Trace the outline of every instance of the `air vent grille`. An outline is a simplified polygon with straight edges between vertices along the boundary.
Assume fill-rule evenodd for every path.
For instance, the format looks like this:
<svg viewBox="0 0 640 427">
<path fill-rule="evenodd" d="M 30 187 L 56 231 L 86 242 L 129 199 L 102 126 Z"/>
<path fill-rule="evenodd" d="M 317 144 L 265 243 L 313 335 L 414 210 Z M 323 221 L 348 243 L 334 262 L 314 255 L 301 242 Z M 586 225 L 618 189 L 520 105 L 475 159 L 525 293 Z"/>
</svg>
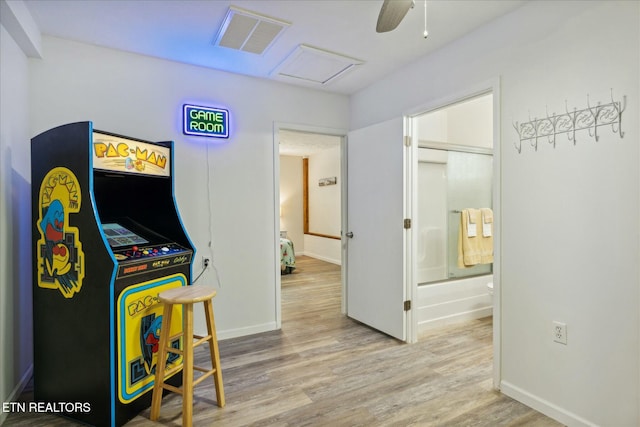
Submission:
<svg viewBox="0 0 640 427">
<path fill-rule="evenodd" d="M 231 6 L 214 42 L 214 45 L 261 55 L 275 40 L 290 23 Z"/>
</svg>

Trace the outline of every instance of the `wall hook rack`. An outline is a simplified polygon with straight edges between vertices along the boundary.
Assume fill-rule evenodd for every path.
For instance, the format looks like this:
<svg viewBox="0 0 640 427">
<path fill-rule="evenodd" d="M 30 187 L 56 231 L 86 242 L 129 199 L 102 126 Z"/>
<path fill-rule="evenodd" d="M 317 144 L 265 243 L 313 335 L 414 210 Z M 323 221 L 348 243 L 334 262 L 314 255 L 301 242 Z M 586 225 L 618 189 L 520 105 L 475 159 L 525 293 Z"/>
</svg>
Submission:
<svg viewBox="0 0 640 427">
<path fill-rule="evenodd" d="M 587 130 L 589 134 L 595 141 L 599 141 L 598 127 L 611 125 L 612 133 L 618 133 L 622 139 L 625 133 L 622 129 L 622 114 L 626 108 L 626 94 L 621 101 L 614 101 L 613 94 L 613 89 L 611 89 L 611 102 L 604 104 L 599 103 L 592 107 L 587 93 L 587 107 L 578 111 L 575 107 L 571 112 L 565 99 L 565 113 L 549 115 L 547 108 L 545 117 L 538 119 L 529 115 L 529 121 L 522 123 L 515 122 L 513 126 L 518 134 L 520 140 L 514 144 L 517 151 L 521 154 L 523 141 L 527 141 L 537 151 L 539 139 L 544 139 L 555 147 L 557 134 L 566 134 L 569 141 L 576 145 L 576 131 Z"/>
</svg>

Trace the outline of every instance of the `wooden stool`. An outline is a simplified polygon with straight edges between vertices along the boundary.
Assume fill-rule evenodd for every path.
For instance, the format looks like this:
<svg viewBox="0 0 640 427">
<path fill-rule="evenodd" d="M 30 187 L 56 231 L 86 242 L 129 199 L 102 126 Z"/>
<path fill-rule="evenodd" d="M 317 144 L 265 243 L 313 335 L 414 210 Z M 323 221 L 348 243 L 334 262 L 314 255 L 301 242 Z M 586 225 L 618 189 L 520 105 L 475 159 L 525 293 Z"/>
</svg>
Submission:
<svg viewBox="0 0 640 427">
<path fill-rule="evenodd" d="M 159 300 L 164 306 L 153 392 L 150 419 L 154 421 L 158 419 L 161 405 L 163 389 L 183 395 L 183 426 L 191 426 L 193 411 L 193 387 L 209 376 L 213 374 L 216 391 L 217 403 L 219 407 L 224 407 L 225 403 L 221 367 L 213 311 L 212 300 L 217 292 L 212 288 L 200 286 L 186 286 L 165 291 L 159 294 Z M 204 302 L 208 336 L 201 337 L 193 334 L 193 303 Z M 201 368 L 193 365 L 193 348 L 205 342 L 209 342 L 212 369 Z M 169 336 L 173 307 L 174 303 L 183 305 L 183 331 L 173 336 Z M 167 352 L 183 355 L 183 363 L 165 372 L 167 356 Z M 181 388 L 164 383 L 164 378 L 172 375 L 183 370 L 183 383 Z M 172 348 L 169 343 L 181 336 L 183 337 L 183 350 Z M 194 381 L 194 369 L 204 373 Z"/>
</svg>

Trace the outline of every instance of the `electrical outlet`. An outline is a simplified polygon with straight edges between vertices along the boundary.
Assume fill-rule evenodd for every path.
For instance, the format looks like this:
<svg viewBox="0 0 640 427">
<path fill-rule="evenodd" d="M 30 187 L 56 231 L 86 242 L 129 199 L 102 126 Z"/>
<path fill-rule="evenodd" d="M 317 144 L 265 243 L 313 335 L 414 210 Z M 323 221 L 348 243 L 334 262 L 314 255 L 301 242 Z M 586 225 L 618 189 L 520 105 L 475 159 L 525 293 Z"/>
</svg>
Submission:
<svg viewBox="0 0 640 427">
<path fill-rule="evenodd" d="M 207 257 L 203 257 L 202 262 L 203 260 L 203 268 L 207 269 L 210 264 L 210 259 Z"/>
<path fill-rule="evenodd" d="M 554 342 L 560 343 L 566 345 L 567 343 L 567 324 L 557 321 L 553 321 L 553 338 Z"/>
</svg>

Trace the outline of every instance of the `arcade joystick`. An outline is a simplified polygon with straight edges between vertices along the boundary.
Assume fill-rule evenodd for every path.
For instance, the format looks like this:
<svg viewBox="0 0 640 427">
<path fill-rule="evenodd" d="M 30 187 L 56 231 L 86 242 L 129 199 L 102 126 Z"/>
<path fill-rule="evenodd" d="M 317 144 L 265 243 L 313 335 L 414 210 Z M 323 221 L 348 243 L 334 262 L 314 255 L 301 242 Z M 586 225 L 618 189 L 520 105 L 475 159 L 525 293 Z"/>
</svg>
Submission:
<svg viewBox="0 0 640 427">
<path fill-rule="evenodd" d="M 137 252 L 139 248 L 137 247 L 139 246 L 133 246 L 132 249 L 133 252 Z"/>
</svg>

